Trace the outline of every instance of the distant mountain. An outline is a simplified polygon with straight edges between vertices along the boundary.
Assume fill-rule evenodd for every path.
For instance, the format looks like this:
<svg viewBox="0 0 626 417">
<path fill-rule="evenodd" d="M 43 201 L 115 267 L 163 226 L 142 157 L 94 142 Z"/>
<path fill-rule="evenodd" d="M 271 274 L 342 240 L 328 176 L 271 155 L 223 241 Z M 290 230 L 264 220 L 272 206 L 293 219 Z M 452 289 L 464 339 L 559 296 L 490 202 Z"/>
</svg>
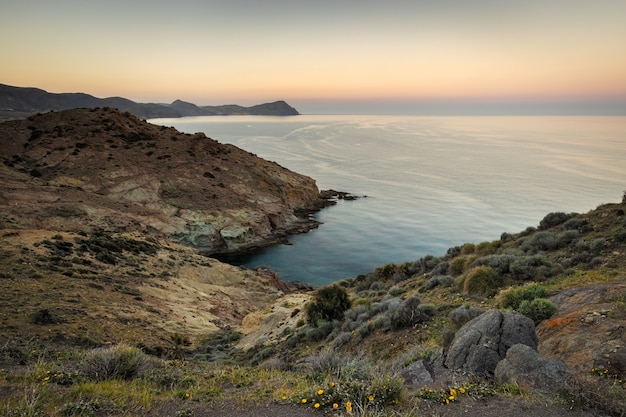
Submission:
<svg viewBox="0 0 626 417">
<path fill-rule="evenodd" d="M 209 115 L 269 115 L 278 116 L 299 115 L 298 111 L 283 101 L 279 101 L 247 107 L 236 105 L 206 106 L 198 106 L 192 103 L 176 100 L 170 104 L 138 103 L 122 97 L 99 98 L 83 93 L 50 93 L 42 89 L 18 87 L 0 84 L 0 118 L 22 118 L 32 114 L 50 111 L 57 111 L 75 108 L 85 108 L 110 107 L 129 112 L 142 119 L 169 117 L 202 116 Z"/>
</svg>

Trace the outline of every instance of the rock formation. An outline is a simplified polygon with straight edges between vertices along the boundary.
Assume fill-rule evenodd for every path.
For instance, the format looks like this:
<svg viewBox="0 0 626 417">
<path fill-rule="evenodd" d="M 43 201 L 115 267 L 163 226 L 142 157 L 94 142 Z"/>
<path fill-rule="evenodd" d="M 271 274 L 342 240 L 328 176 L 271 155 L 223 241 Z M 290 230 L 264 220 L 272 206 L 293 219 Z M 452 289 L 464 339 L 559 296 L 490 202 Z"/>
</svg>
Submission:
<svg viewBox="0 0 626 417">
<path fill-rule="evenodd" d="M 626 329 L 623 324 L 626 317 L 626 284 L 622 282 L 594 284 L 565 290 L 551 298 L 559 306 L 559 310 L 552 318 L 541 323 L 536 329 L 540 339 L 539 350 L 544 356 L 563 360 L 573 369 L 586 373 L 590 372 L 592 368 L 606 370 L 608 374 L 626 379 Z"/>
<path fill-rule="evenodd" d="M 506 355 L 508 349 L 517 344 L 524 344 L 536 350 L 538 342 L 533 321 L 527 317 L 514 311 L 502 310 L 490 310 L 463 325 L 457 332 L 446 354 L 445 364 L 448 368 L 462 370 L 479 375 L 493 375 L 497 365 Z"/>
<path fill-rule="evenodd" d="M 536 350 L 529 346 L 522 344 L 517 344 L 508 349 L 505 358 L 498 363 L 493 374 L 497 384 L 511 383 L 552 391 L 554 391 L 565 388 L 568 381 L 569 370 L 566 364 L 560 360 L 542 358 Z"/>
<path fill-rule="evenodd" d="M 102 109 L 79 109 L 41 114 L 0 124 L 0 227 L 15 229 L 41 229 L 65 231 L 138 231 L 170 239 L 209 254 L 230 253 L 258 247 L 283 239 L 289 233 L 306 231 L 318 225 L 307 214 L 324 206 L 314 180 L 295 173 L 231 145 L 221 144 L 201 133 L 183 134 L 171 128 L 149 124 L 126 112 L 106 108 Z"/>
</svg>

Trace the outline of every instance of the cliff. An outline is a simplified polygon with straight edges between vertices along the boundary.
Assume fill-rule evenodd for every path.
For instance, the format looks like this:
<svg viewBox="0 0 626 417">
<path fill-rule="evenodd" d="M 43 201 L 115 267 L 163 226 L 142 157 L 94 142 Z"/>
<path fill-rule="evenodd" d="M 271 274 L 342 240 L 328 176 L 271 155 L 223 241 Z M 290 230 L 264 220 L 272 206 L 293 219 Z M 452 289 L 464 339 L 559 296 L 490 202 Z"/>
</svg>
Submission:
<svg viewBox="0 0 626 417">
<path fill-rule="evenodd" d="M 174 129 L 149 124 L 126 112 L 106 109 L 79 109 L 42 114 L 0 124 L 0 228 L 41 229 L 65 231 L 136 231 L 167 238 L 209 254 L 230 253 L 265 245 L 281 239 L 287 234 L 307 230 L 318 225 L 305 214 L 299 218 L 298 213 L 323 206 L 319 192 L 313 179 L 295 173 L 231 145 L 221 144 L 201 133 L 183 134 Z"/>
<path fill-rule="evenodd" d="M 192 103 L 176 100 L 170 104 L 152 103 L 138 103 L 122 97 L 99 98 L 83 93 L 50 93 L 42 89 L 18 87 L 0 84 L 0 118 L 12 119 L 25 117 L 40 112 L 57 111 L 78 108 L 112 107 L 123 111 L 127 111 L 141 119 L 160 118 L 169 118 L 191 116 L 226 115 L 267 115 L 278 116 L 299 115 L 298 111 L 283 101 L 279 101 L 246 107 L 237 105 L 207 106 L 198 106 Z"/>
</svg>

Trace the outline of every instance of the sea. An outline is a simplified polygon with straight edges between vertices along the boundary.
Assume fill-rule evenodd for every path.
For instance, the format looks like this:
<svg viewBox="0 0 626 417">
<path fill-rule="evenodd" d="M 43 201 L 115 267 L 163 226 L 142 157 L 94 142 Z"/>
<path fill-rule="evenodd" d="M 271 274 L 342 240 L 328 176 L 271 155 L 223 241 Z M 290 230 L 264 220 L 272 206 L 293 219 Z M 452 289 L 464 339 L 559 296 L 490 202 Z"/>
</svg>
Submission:
<svg viewBox="0 0 626 417">
<path fill-rule="evenodd" d="M 174 127 L 185 133 L 202 132 L 219 142 L 232 144 L 294 171 L 314 178 L 319 188 L 349 192 L 362 198 L 338 203 L 317 213 L 316 218 L 323 223 L 319 228 L 290 238 L 289 243 L 273 246 L 236 261 L 247 268 L 270 268 L 286 281 L 298 281 L 320 286 L 370 272 L 386 264 L 412 262 L 427 255 L 442 256 L 452 247 L 466 243 L 498 240 L 503 232 L 516 233 L 537 224 L 550 212 L 584 213 L 602 204 L 620 202 L 626 189 L 626 116 L 436 116 L 302 115 L 282 117 L 260 116 L 219 116 L 154 119 L 150 123 Z"/>
</svg>

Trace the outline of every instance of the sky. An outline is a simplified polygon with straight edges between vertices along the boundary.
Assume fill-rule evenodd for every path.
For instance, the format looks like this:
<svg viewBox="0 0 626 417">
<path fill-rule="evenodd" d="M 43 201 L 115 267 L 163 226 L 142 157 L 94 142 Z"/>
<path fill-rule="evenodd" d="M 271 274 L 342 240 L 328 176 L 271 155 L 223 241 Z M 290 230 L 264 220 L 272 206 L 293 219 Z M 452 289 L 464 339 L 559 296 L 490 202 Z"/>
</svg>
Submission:
<svg viewBox="0 0 626 417">
<path fill-rule="evenodd" d="M 38 87 L 50 92 L 84 92 L 99 97 L 122 96 L 138 102 L 170 102 L 179 99 L 201 105 L 237 104 L 252 105 L 283 99 L 304 114 L 325 113 L 518 113 L 626 114 L 626 0 L 288 0 L 161 0 L 143 1 L 111 0 L 0 0 L 0 83 L 23 87 Z"/>
</svg>

